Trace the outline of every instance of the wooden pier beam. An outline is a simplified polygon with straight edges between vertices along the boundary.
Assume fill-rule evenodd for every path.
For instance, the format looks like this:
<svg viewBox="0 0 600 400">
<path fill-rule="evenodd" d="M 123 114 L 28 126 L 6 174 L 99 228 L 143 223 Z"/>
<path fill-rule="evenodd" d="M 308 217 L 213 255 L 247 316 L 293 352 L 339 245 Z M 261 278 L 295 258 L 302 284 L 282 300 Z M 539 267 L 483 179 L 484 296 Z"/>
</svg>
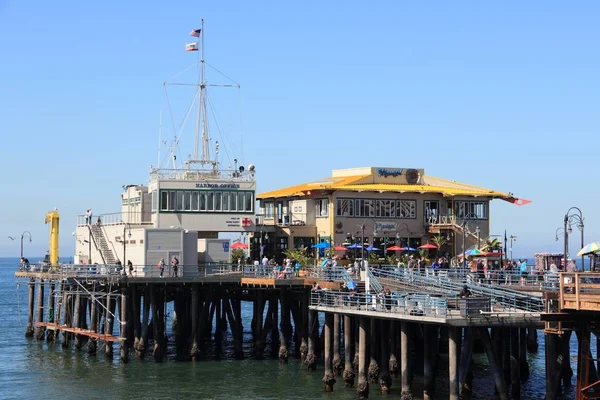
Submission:
<svg viewBox="0 0 600 400">
<path fill-rule="evenodd" d="M 333 370 L 335 375 L 341 376 L 344 369 L 344 365 L 342 361 L 341 355 L 340 342 L 341 318 L 340 314 L 335 313 L 333 317 Z"/>
<path fill-rule="evenodd" d="M 142 319 L 141 324 L 141 336 L 139 340 L 137 348 L 135 349 L 136 353 L 136 357 L 141 359 L 144 358 L 148 344 L 148 333 L 150 316 L 151 296 L 153 286 L 146 286 L 144 290 L 143 299 Z"/>
<path fill-rule="evenodd" d="M 332 358 L 332 335 L 334 320 L 334 315 L 331 313 L 325 313 L 324 340 L 324 376 L 322 380 L 324 387 L 324 392 L 332 392 L 335 382 L 336 382 L 333 371 Z"/>
<path fill-rule="evenodd" d="M 433 384 L 434 380 L 434 376 L 435 350 L 433 344 L 434 338 L 437 342 L 437 336 L 434 331 L 436 327 L 430 324 L 423 324 L 423 341 L 424 345 L 423 352 L 424 365 L 423 374 L 424 385 L 423 386 L 423 400 L 429 400 L 433 398 L 433 394 L 434 388 Z"/>
<path fill-rule="evenodd" d="M 380 371 L 380 368 L 377 360 L 379 351 L 379 341 L 380 341 L 377 323 L 379 322 L 374 318 L 370 318 L 370 337 L 369 352 L 370 360 L 368 370 L 368 377 L 369 383 L 378 383 Z"/>
<path fill-rule="evenodd" d="M 390 330 L 389 326 L 390 322 L 386 319 L 379 320 L 380 336 L 380 357 L 379 357 L 381 369 L 379 377 L 380 390 L 382 394 L 388 394 L 392 385 L 392 380 L 389 373 L 390 359 L 390 344 L 389 346 L 390 338 L 389 336 Z"/>
<path fill-rule="evenodd" d="M 461 328 L 455 327 L 448 327 L 448 350 L 449 372 L 449 400 L 459 400 L 459 385 L 458 366 L 460 347 L 460 338 Z"/>
<path fill-rule="evenodd" d="M 413 400 L 410 379 L 409 340 L 410 330 L 410 326 L 408 322 L 402 321 L 400 325 L 400 332 L 401 340 L 400 349 L 401 387 L 401 400 Z"/>
<path fill-rule="evenodd" d="M 40 280 L 37 295 L 37 322 L 44 323 L 44 288 L 45 282 L 42 280 Z M 39 340 L 43 340 L 45 336 L 45 326 L 37 326 L 36 338 Z"/>
<path fill-rule="evenodd" d="M 502 366 L 496 356 L 489 333 L 488 328 L 478 328 L 478 332 L 481 339 L 485 348 L 490 366 L 491 367 L 493 376 L 500 400 L 509 400 L 508 392 L 505 380 L 502 372 Z"/>
<path fill-rule="evenodd" d="M 309 371 L 316 370 L 315 342 L 315 331 L 318 331 L 318 318 L 317 311 L 313 310 L 309 310 L 308 317 L 308 350 L 305 361 Z"/>
<path fill-rule="evenodd" d="M 570 361 L 571 361 L 570 348 L 570 342 L 572 334 L 572 330 L 568 330 L 563 333 L 561 350 L 562 360 L 562 365 L 561 378 L 563 387 L 567 388 L 571 388 L 571 380 L 573 376 L 573 372 Z"/>
<path fill-rule="evenodd" d="M 32 278 L 28 283 L 28 320 L 25 335 L 25 337 L 34 337 L 34 306 L 35 280 Z"/>
<path fill-rule="evenodd" d="M 126 363 L 129 361 L 129 352 L 127 339 L 128 315 L 128 305 L 127 307 L 128 299 L 128 292 L 126 287 L 121 287 L 121 294 L 119 311 L 120 325 L 119 329 L 120 349 L 120 356 L 121 362 Z"/>
<path fill-rule="evenodd" d="M 51 278 L 48 282 L 49 289 L 48 292 L 48 323 L 54 323 L 55 317 L 55 283 Z M 46 340 L 49 342 L 53 342 L 55 335 L 55 331 L 52 329 L 48 329 L 46 335 Z"/>
<path fill-rule="evenodd" d="M 359 339 L 358 356 L 359 354 L 358 372 L 357 399 L 363 399 L 368 398 L 369 392 L 369 383 L 367 378 L 365 369 L 366 365 L 367 340 L 369 319 L 360 316 L 359 321 Z"/>
<path fill-rule="evenodd" d="M 225 312 L 227 318 L 228 318 L 234 345 L 234 356 L 236 360 L 241 360 L 245 357 L 243 355 L 242 342 L 242 337 L 238 325 L 242 322 L 235 317 L 233 310 L 234 306 L 230 305 L 232 301 L 235 305 L 235 298 L 225 297 L 223 305 Z"/>
<path fill-rule="evenodd" d="M 352 363 L 353 359 L 352 348 L 353 340 L 353 336 L 352 321 L 350 315 L 344 315 L 343 319 L 344 323 L 344 370 L 343 374 L 344 384 L 345 387 L 350 388 L 354 386 L 354 376 L 355 376 Z"/>
</svg>

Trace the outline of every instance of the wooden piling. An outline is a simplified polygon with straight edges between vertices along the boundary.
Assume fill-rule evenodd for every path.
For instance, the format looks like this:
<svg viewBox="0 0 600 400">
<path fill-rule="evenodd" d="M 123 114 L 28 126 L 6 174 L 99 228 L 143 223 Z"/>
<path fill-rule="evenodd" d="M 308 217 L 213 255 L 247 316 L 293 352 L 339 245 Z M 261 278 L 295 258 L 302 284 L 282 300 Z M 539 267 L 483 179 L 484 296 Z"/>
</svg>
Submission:
<svg viewBox="0 0 600 400">
<path fill-rule="evenodd" d="M 363 399 L 368 398 L 369 392 L 369 383 L 367 378 L 365 369 L 366 365 L 367 337 L 369 320 L 364 317 L 359 317 L 359 340 L 358 355 L 359 353 L 358 372 L 357 399 Z"/>
<path fill-rule="evenodd" d="M 521 395 L 520 381 L 520 377 L 519 348 L 519 328 L 510 328 L 510 366 L 511 378 L 510 382 L 511 392 L 511 398 L 517 400 L 515 399 L 520 399 Z"/>
<path fill-rule="evenodd" d="M 340 335 L 341 317 L 339 313 L 335 313 L 333 317 L 333 371 L 336 376 L 341 376 L 344 369 L 344 365 L 342 361 L 340 347 Z"/>
<path fill-rule="evenodd" d="M 280 344 L 279 349 L 278 356 L 280 363 L 287 363 L 289 355 L 288 346 L 291 325 L 290 324 L 290 311 L 287 290 L 285 287 L 280 290 L 280 295 L 279 302 L 280 300 L 281 323 L 280 338 L 279 342 Z"/>
<path fill-rule="evenodd" d="M 398 322 L 390 319 L 389 324 L 389 341 L 390 339 L 389 361 L 388 365 L 390 377 L 394 379 L 398 377 L 399 369 L 399 365 L 397 356 L 398 352 L 399 344 L 399 335 L 397 331 Z"/>
<path fill-rule="evenodd" d="M 571 359 L 570 342 L 572 334 L 572 331 L 568 330 L 563 332 L 562 339 L 561 353 L 562 357 L 561 378 L 563 387 L 567 388 L 571 388 L 571 380 L 573 376 L 573 372 L 570 361 Z"/>
<path fill-rule="evenodd" d="M 308 317 L 308 330 L 309 334 L 308 337 L 308 351 L 306 357 L 305 362 L 309 371 L 316 370 L 315 342 L 315 334 L 314 332 L 318 323 L 317 320 L 317 311 L 313 310 L 309 310 Z"/>
<path fill-rule="evenodd" d="M 501 365 L 502 365 L 505 384 L 508 386 L 511 381 L 511 328 L 507 327 L 502 328 L 501 336 L 502 344 L 502 353 L 501 358 L 498 354 L 497 357 L 501 359 Z"/>
<path fill-rule="evenodd" d="M 530 352 L 537 352 L 539 346 L 537 342 L 538 338 L 537 329 L 534 327 L 530 327 L 526 329 L 528 330 L 527 337 L 527 350 Z"/>
<path fill-rule="evenodd" d="M 370 337 L 369 349 L 368 351 L 370 360 L 368 370 L 368 379 L 369 383 L 378 383 L 380 371 L 380 368 L 377 360 L 379 351 L 379 342 L 378 321 L 374 318 L 370 318 L 370 332 L 369 330 Z"/>
<path fill-rule="evenodd" d="M 200 292 L 200 285 L 196 283 L 192 285 L 191 310 L 191 343 L 190 356 L 192 361 L 197 361 L 198 351 L 198 320 L 199 314 Z"/>
<path fill-rule="evenodd" d="M 98 320 L 97 305 L 99 301 L 95 296 L 94 291 L 92 291 L 92 295 L 90 299 L 90 330 L 95 333 L 99 332 L 98 331 Z M 97 345 L 98 339 L 92 336 L 88 342 L 88 354 L 93 355 L 97 354 Z"/>
<path fill-rule="evenodd" d="M 552 400 L 556 399 L 557 395 L 557 389 L 558 385 L 554 382 L 556 371 L 556 354 L 555 352 L 556 348 L 555 344 L 556 336 L 550 333 L 546 333 L 544 336 L 545 358 L 546 372 L 546 393 L 545 400 Z"/>
<path fill-rule="evenodd" d="M 106 304 L 105 317 L 105 335 L 113 335 L 114 312 L 115 313 L 116 302 L 110 292 L 110 288 L 107 288 Z M 113 345 L 111 341 L 104 341 L 105 351 L 105 356 L 108 360 L 113 358 Z"/>
<path fill-rule="evenodd" d="M 141 336 L 140 310 L 141 306 L 141 294 L 138 289 L 137 285 L 133 284 L 131 288 L 131 309 L 132 313 L 133 333 L 133 348 L 137 356 L 139 344 L 140 344 Z"/>
<path fill-rule="evenodd" d="M 400 350 L 401 354 L 400 358 L 401 378 L 401 400 L 411 400 L 413 399 L 410 381 L 409 354 L 409 341 L 410 327 L 408 322 L 402 321 L 400 324 L 400 333 L 401 339 Z"/>
<path fill-rule="evenodd" d="M 220 360 L 222 353 L 222 341 L 223 337 L 222 320 L 221 316 L 222 312 L 222 306 L 221 295 L 220 291 L 214 294 L 216 295 L 215 304 L 216 302 L 215 311 L 215 331 L 214 336 L 215 350 L 214 352 L 216 360 Z"/>
<path fill-rule="evenodd" d="M 44 286 L 45 284 L 43 280 L 40 280 L 37 295 L 37 322 L 42 323 L 44 322 Z M 36 337 L 39 340 L 43 340 L 45 336 L 45 326 L 37 326 Z"/>
<path fill-rule="evenodd" d="M 235 325 L 236 334 L 234 337 L 234 350 L 235 358 L 239 360 L 244 359 L 243 346 L 243 323 L 241 309 L 241 300 L 236 296 L 233 300 L 232 308 Z"/>
<path fill-rule="evenodd" d="M 264 298 L 264 290 L 257 290 L 254 305 L 254 317 L 253 315 L 254 325 L 253 329 L 254 335 L 254 357 L 258 359 L 262 359 L 263 357 L 265 345 L 265 339 L 263 333 L 263 315 L 266 302 Z"/>
<path fill-rule="evenodd" d="M 160 319 L 160 309 L 163 307 L 159 300 L 159 295 L 157 292 L 157 288 L 152 285 L 150 291 L 150 299 L 152 311 L 152 322 L 154 342 L 153 351 L 153 356 L 156 362 L 162 362 L 163 358 L 162 341 L 161 337 L 162 333 L 160 329 L 161 322 Z"/>
<path fill-rule="evenodd" d="M 343 327 L 344 337 L 344 370 L 343 374 L 344 384 L 345 387 L 350 388 L 354 386 L 354 376 L 355 376 L 352 365 L 353 357 L 352 351 L 353 337 L 352 321 L 350 315 L 344 315 L 343 319 L 344 323 L 344 329 Z"/>
<path fill-rule="evenodd" d="M 136 358 L 144 358 L 145 354 L 148 344 L 148 334 L 150 315 L 151 301 L 153 286 L 146 286 L 143 297 L 142 321 L 141 324 L 141 336 L 138 345 L 136 349 Z"/>
<path fill-rule="evenodd" d="M 434 332 L 434 326 L 430 324 L 424 324 L 423 329 L 423 343 L 424 341 L 423 351 L 424 367 L 423 372 L 424 376 L 423 395 L 423 400 L 429 400 L 433 398 L 434 362 L 435 355 L 434 348 L 432 347 Z"/>
<path fill-rule="evenodd" d="M 50 279 L 48 282 L 49 289 L 48 292 L 48 323 L 54 323 L 55 315 L 55 282 Z M 46 335 L 46 340 L 49 342 L 53 342 L 55 335 L 55 331 L 52 329 L 48 329 Z"/>
<path fill-rule="evenodd" d="M 127 363 L 129 359 L 128 351 L 127 334 L 127 327 L 128 323 L 127 318 L 127 309 L 128 297 L 127 288 L 123 287 L 121 289 L 121 298 L 119 310 L 120 326 L 119 330 L 120 348 L 120 358 L 122 363 Z"/>
<path fill-rule="evenodd" d="M 489 332 L 487 328 L 479 328 L 478 330 L 479 336 L 481 339 L 485 348 L 490 366 L 491 367 L 493 376 L 500 400 L 509 400 L 508 392 L 505 380 L 503 374 L 502 367 L 497 358 L 490 337 Z"/>
<path fill-rule="evenodd" d="M 34 337 L 34 301 L 35 285 L 35 281 L 32 277 L 28 284 L 28 320 L 25 335 L 25 337 Z"/>
<path fill-rule="evenodd" d="M 334 315 L 331 313 L 325 313 L 324 340 L 324 376 L 322 380 L 324 387 L 324 392 L 332 392 L 335 382 L 336 382 L 333 371 L 332 358 L 332 345 L 331 347 L 333 333 Z"/>
<path fill-rule="evenodd" d="M 79 293 L 75 295 L 73 310 L 73 326 L 76 328 L 81 328 L 81 296 Z M 79 351 L 82 347 L 82 336 L 79 334 L 75 334 L 75 348 Z"/>
<path fill-rule="evenodd" d="M 301 342 L 299 352 L 300 350 L 301 359 L 305 361 L 308 354 L 308 342 L 309 334 L 311 327 L 310 322 L 308 305 L 310 304 L 310 289 L 305 288 L 303 292 L 301 308 L 300 312 L 302 316 Z"/>
<path fill-rule="evenodd" d="M 390 348 L 389 343 L 390 339 L 389 335 L 390 331 L 389 326 L 389 321 L 386 319 L 379 320 L 380 342 L 379 364 L 381 367 L 379 377 L 380 390 L 382 394 L 388 394 L 393 383 L 389 372 L 390 358 Z"/>
<path fill-rule="evenodd" d="M 472 359 L 475 337 L 475 333 L 474 328 L 464 328 L 464 340 L 462 349 L 460 353 L 459 374 L 459 394 L 462 395 L 468 393 L 472 393 L 472 383 L 468 379 L 469 372 L 472 364 Z"/>
<path fill-rule="evenodd" d="M 527 380 L 530 374 L 529 365 L 527 361 L 527 328 L 519 328 L 519 361 L 520 379 L 523 381 Z"/>
<path fill-rule="evenodd" d="M 459 400 L 459 388 L 458 369 L 459 353 L 460 349 L 459 345 L 461 328 L 455 327 L 448 327 L 448 360 L 449 364 L 448 368 L 449 374 L 449 400 Z"/>
</svg>

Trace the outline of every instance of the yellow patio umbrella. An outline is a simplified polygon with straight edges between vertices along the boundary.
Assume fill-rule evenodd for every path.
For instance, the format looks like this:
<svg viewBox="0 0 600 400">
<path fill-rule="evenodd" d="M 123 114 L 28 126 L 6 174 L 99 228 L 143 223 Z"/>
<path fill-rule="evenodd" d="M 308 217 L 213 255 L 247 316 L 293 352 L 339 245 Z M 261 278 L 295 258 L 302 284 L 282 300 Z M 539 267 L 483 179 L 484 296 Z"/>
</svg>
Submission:
<svg viewBox="0 0 600 400">
<path fill-rule="evenodd" d="M 594 253 L 594 254 L 600 251 L 600 241 L 596 241 L 598 242 L 593 242 L 588 244 L 581 249 L 576 255 L 581 256 L 589 254 Z"/>
</svg>

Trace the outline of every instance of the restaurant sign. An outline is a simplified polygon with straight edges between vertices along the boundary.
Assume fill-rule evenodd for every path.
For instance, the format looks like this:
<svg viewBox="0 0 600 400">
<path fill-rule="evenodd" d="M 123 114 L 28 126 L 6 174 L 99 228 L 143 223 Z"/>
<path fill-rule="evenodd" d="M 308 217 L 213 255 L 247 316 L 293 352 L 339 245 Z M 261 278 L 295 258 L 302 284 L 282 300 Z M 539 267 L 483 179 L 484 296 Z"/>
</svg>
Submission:
<svg viewBox="0 0 600 400">
<path fill-rule="evenodd" d="M 386 178 L 390 176 L 392 177 L 396 177 L 402 175 L 403 169 L 399 168 L 378 168 L 377 171 L 378 176 Z"/>
<path fill-rule="evenodd" d="M 391 232 L 389 231 L 395 232 L 397 229 L 397 224 L 394 222 L 376 222 L 375 226 L 375 230 L 378 232 Z"/>
</svg>

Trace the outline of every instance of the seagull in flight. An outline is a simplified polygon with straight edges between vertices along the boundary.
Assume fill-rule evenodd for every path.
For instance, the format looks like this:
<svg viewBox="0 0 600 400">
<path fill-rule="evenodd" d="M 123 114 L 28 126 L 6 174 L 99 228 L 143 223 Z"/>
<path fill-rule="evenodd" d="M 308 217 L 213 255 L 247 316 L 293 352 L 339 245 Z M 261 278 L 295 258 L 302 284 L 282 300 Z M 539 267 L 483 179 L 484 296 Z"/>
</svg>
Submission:
<svg viewBox="0 0 600 400">
<path fill-rule="evenodd" d="M 9 236 L 7 237 L 13 241 L 17 238 Z"/>
</svg>

